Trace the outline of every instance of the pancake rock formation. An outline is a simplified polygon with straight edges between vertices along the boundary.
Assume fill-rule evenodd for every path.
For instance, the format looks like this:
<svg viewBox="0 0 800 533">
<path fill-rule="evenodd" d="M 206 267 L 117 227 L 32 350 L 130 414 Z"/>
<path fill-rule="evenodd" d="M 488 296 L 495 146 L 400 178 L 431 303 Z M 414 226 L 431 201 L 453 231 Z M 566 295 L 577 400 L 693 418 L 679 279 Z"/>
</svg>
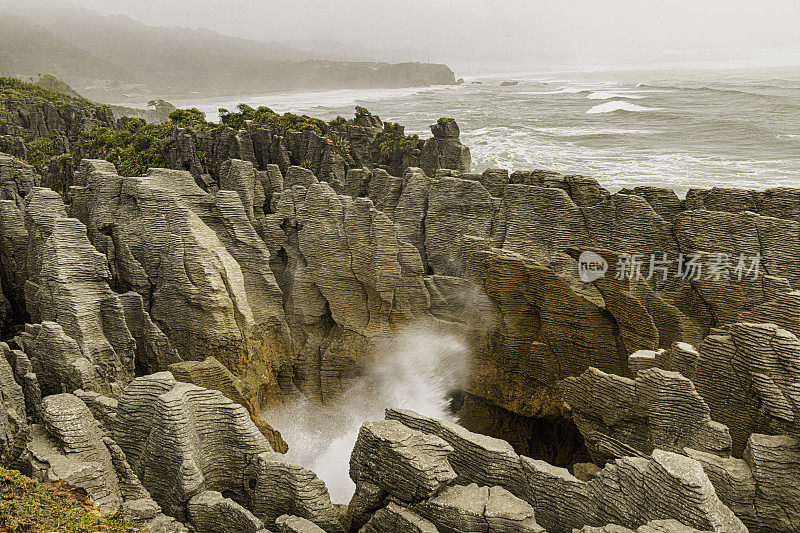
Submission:
<svg viewBox="0 0 800 533">
<path fill-rule="evenodd" d="M 0 462 L 40 480 L 59 480 L 81 488 L 104 514 L 121 513 L 153 531 L 432 532 L 794 532 L 800 530 L 800 268 L 800 189 L 693 189 L 682 200 L 670 190 L 643 186 L 612 193 L 589 177 L 542 170 L 491 169 L 475 174 L 455 120 L 443 118 L 431 127 L 433 138 L 422 140 L 360 108 L 354 120 L 293 132 L 250 120 L 201 132 L 178 129 L 164 156 L 170 168 L 152 168 L 138 176 L 122 176 L 108 160 L 82 159 L 54 191 L 52 176 L 22 162 L 27 144 L 12 142 L 21 131 L 61 139 L 65 152 L 80 150 L 81 132 L 95 124 L 114 129 L 113 117 L 95 109 L 72 113 L 39 108 L 16 114 L 0 155 Z M 335 503 L 318 474 L 291 459 L 291 440 L 269 414 L 274 407 L 330 407 L 359 393 L 371 405 L 387 397 L 369 379 L 391 367 L 395 357 L 413 377 L 385 376 L 380 386 L 396 394 L 381 421 L 362 416 L 349 461 L 337 459 L 356 488 L 348 502 Z M 436 400 L 450 420 L 426 417 L 408 408 L 403 380 L 444 391 Z M 416 366 L 437 358 L 440 339 L 457 339 L 459 358 L 421 384 Z M 407 343 L 409 331 L 423 340 Z"/>
</svg>

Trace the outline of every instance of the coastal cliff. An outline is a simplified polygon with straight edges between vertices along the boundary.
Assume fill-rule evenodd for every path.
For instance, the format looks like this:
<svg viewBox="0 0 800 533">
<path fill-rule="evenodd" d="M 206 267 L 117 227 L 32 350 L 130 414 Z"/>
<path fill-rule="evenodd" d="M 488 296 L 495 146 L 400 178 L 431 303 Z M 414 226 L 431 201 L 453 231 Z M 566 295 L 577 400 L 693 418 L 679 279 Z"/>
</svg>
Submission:
<svg viewBox="0 0 800 533">
<path fill-rule="evenodd" d="M 6 99 L 0 141 L 17 151 L 0 155 L 0 450 L 4 463 L 38 479 L 59 479 L 82 488 L 102 513 L 120 512 L 154 531 L 408 531 L 797 532 L 800 514 L 793 504 L 800 493 L 800 293 L 800 189 L 694 189 L 682 200 L 672 190 L 642 186 L 612 194 L 592 178 L 543 170 L 470 172 L 470 154 L 453 119 L 436 120 L 428 140 L 406 136 L 403 129 L 359 108 L 354 118 L 327 122 L 243 106 L 212 125 L 192 111 L 175 112 L 164 126 L 115 119 L 106 108 L 49 94 Z M 333 504 L 328 489 L 314 472 L 287 460 L 282 429 L 261 413 L 303 397 L 309 409 L 335 402 L 381 356 L 385 340 L 420 328 L 462 339 L 469 355 L 467 379 L 452 386 L 451 408 L 460 425 L 389 405 L 384 418 L 363 423 L 348 463 L 355 491 L 347 507 Z M 53 142 L 53 153 L 37 159 L 42 138 Z"/>
<path fill-rule="evenodd" d="M 11 0 L 0 5 L 0 75 L 29 79 L 42 73 L 51 74 L 63 80 L 88 97 L 104 101 L 125 102 L 133 95 L 143 95 L 144 99 L 202 95 L 211 96 L 229 95 L 234 90 L 239 94 L 262 94 L 274 91 L 419 87 L 456 84 L 454 73 L 447 65 L 404 60 L 389 62 L 363 57 L 350 57 L 327 53 L 298 50 L 286 45 L 224 36 L 203 29 L 153 27 L 122 17 L 104 16 L 70 3 L 52 3 L 44 10 L 37 2 L 19 2 Z"/>
</svg>

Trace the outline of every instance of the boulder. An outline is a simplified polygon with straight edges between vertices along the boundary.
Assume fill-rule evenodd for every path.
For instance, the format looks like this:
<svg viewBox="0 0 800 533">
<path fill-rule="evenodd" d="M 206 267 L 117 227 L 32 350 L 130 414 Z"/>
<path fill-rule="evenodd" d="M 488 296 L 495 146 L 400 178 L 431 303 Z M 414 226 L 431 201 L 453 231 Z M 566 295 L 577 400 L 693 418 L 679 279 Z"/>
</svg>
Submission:
<svg viewBox="0 0 800 533">
<path fill-rule="evenodd" d="M 726 457 L 730 454 L 731 438 L 727 427 L 712 420 L 709 408 L 690 380 L 677 373 L 655 368 L 639 371 L 634 380 L 605 373 L 591 367 L 579 377 L 567 377 L 561 384 L 565 399 L 572 409 L 573 418 L 584 437 L 596 461 L 601 465 L 609 459 L 632 455 L 632 449 L 646 456 L 658 449 L 681 453 L 685 446 Z"/>
<path fill-rule="evenodd" d="M 357 485 L 363 481 L 371 482 L 387 493 L 402 501 L 413 502 L 435 495 L 443 486 L 457 478 L 446 458 L 453 449 L 441 438 L 412 429 L 395 420 L 365 422 L 362 426 L 350 459 L 350 477 Z"/>
<path fill-rule="evenodd" d="M 277 529 L 279 533 L 322 533 L 324 530 L 312 522 L 300 517 L 285 515 L 281 515 L 275 522 Z"/>
<path fill-rule="evenodd" d="M 339 519 L 339 514 L 332 504 L 326 486 L 314 473 L 307 469 L 288 462 L 282 454 L 273 452 L 265 452 L 254 457 L 245 469 L 243 484 L 250 510 L 266 524 L 273 524 L 280 516 L 289 514 L 314 523 L 328 533 L 340 533 L 344 531 Z"/>
<path fill-rule="evenodd" d="M 233 500 L 224 497 L 221 493 L 214 491 L 203 491 L 192 497 L 188 502 L 188 511 L 189 519 L 198 533 L 260 533 L 266 531 L 263 527 L 263 523 L 251 513 Z"/>
<path fill-rule="evenodd" d="M 437 533 L 438 529 L 429 521 L 422 517 L 416 512 L 391 502 L 385 508 L 379 509 L 359 531 L 359 533 L 381 533 L 389 531 L 399 533 Z"/>
<path fill-rule="evenodd" d="M 439 531 L 450 533 L 471 532 L 469 533 L 498 532 L 516 533 L 531 532 L 544 533 L 545 529 L 538 525 L 534 519 L 534 509 L 527 503 L 517 498 L 501 487 L 493 487 L 479 486 L 475 483 L 465 486 L 460 485 L 447 487 L 437 496 L 419 504 L 415 508 L 421 515 L 434 524 Z"/>
</svg>

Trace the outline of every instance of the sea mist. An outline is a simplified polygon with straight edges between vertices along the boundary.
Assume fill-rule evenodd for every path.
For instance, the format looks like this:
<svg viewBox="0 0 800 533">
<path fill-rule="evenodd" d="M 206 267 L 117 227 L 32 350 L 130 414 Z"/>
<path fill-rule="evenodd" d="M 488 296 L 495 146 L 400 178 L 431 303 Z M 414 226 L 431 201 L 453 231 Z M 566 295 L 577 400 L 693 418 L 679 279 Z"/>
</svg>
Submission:
<svg viewBox="0 0 800 533">
<path fill-rule="evenodd" d="M 464 386 L 468 375 L 468 351 L 464 341 L 460 336 L 424 325 L 415 325 L 407 328 L 397 335 L 378 344 L 375 354 L 364 375 L 357 378 L 333 402 L 322 405 L 312 400 L 303 400 L 290 403 L 264 413 L 263 419 L 280 431 L 289 446 L 287 459 L 312 470 L 325 482 L 335 503 L 347 503 L 356 488 L 349 477 L 349 459 L 361 425 L 364 421 L 384 419 L 384 408 L 390 407 L 410 409 L 427 416 L 448 420 L 455 420 L 449 408 L 451 392 Z"/>
</svg>

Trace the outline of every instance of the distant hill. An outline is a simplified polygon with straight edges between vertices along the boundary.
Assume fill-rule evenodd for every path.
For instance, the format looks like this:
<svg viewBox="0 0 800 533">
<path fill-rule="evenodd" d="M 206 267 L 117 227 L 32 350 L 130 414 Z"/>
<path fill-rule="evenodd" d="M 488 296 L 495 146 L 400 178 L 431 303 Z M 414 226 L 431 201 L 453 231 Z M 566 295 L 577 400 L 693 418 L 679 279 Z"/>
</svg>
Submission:
<svg viewBox="0 0 800 533">
<path fill-rule="evenodd" d="M 122 16 L 107 17 L 74 5 L 59 2 L 47 3 L 29 1 L 0 3 L 0 29 L 3 54 L 0 64 L 0 74 L 21 75 L 52 73 L 86 94 L 103 100 L 102 91 L 135 92 L 166 96 L 171 93 L 196 92 L 211 94 L 225 94 L 277 90 L 415 86 L 454 83 L 453 73 L 447 66 L 418 63 L 395 64 L 358 61 L 342 61 L 341 50 L 330 54 L 300 50 L 278 43 L 266 43 L 225 36 L 209 30 L 152 27 Z"/>
<path fill-rule="evenodd" d="M 134 81 L 130 73 L 109 61 L 102 59 L 80 48 L 63 38 L 50 32 L 19 15 L 12 13 L 1 13 L 0 18 L 0 73 L 9 74 L 25 77 L 31 77 L 41 73 L 50 73 L 60 78 L 105 79 L 116 79 L 122 81 Z"/>
</svg>

